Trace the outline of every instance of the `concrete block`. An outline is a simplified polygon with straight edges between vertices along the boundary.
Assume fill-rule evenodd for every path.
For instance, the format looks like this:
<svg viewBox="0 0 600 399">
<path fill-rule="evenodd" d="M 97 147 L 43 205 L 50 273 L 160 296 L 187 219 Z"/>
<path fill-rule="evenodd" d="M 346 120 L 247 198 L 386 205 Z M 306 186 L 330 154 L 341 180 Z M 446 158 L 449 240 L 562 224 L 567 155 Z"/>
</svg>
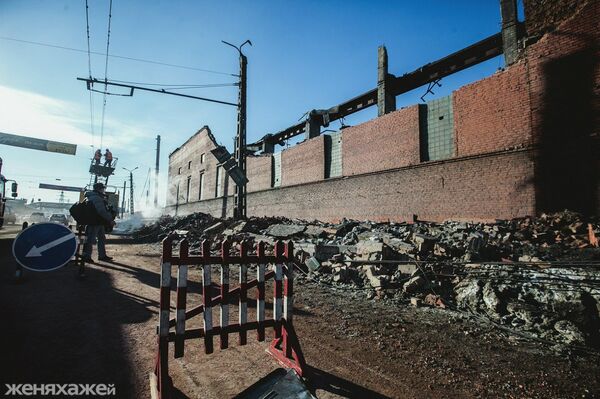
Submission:
<svg viewBox="0 0 600 399">
<path fill-rule="evenodd" d="M 273 237 L 282 238 L 286 238 L 303 233 L 307 227 L 304 225 L 300 225 L 290 224 L 292 225 L 284 224 L 276 224 L 268 227 L 265 233 Z"/>
</svg>

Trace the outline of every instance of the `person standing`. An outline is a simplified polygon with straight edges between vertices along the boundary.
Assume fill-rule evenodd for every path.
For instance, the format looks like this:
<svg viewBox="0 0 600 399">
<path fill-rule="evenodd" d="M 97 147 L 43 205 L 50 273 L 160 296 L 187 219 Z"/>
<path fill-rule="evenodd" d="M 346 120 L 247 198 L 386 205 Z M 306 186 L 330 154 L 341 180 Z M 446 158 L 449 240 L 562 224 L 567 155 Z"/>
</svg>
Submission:
<svg viewBox="0 0 600 399">
<path fill-rule="evenodd" d="M 105 160 L 104 165 L 110 167 L 112 163 L 113 160 L 113 156 L 109 149 L 107 148 L 104 155 Z"/>
<path fill-rule="evenodd" d="M 93 187 L 93 191 L 89 191 L 85 193 L 85 198 L 94 207 L 90 207 L 96 214 L 95 223 L 86 225 L 86 241 L 83 248 L 82 259 L 87 262 L 93 263 L 92 256 L 93 246 L 97 241 L 98 251 L 98 260 L 105 261 L 111 261 L 113 257 L 109 257 L 106 253 L 105 242 L 105 226 L 114 227 L 115 223 L 113 214 L 109 211 L 105 193 L 105 187 L 103 183 L 96 183 Z"/>
<path fill-rule="evenodd" d="M 99 165 L 101 160 L 102 154 L 100 149 L 97 149 L 94 154 L 94 160 L 96 165 Z"/>
</svg>

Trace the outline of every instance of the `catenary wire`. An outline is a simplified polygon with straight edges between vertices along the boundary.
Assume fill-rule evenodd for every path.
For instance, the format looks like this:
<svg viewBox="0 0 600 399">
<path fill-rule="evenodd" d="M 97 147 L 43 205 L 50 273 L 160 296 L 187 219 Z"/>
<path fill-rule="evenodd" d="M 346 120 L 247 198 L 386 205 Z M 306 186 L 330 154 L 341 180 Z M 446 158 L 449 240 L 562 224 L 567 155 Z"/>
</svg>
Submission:
<svg viewBox="0 0 600 399">
<path fill-rule="evenodd" d="M 218 71 L 213 70 L 182 65 L 174 64 L 151 60 L 131 57 L 112 54 L 108 57 L 158 65 L 201 72 L 237 77 L 239 76 L 236 74 Z M 4 36 L 0 36 L 0 39 L 10 41 L 46 47 L 59 49 L 63 50 L 83 53 L 87 53 L 86 50 L 40 42 L 25 40 Z M 108 54 L 94 51 L 89 52 L 94 55 L 106 56 Z"/>
<path fill-rule="evenodd" d="M 107 73 L 108 69 L 109 50 L 110 42 L 111 25 L 112 15 L 112 0 L 110 0 L 109 7 L 108 27 L 107 34 L 107 39 L 106 54 L 104 79 L 106 83 L 108 79 Z M 100 148 L 104 147 L 103 146 L 103 139 L 105 119 L 105 115 L 107 99 L 107 85 L 105 82 L 105 91 L 103 97 L 103 105 L 101 123 L 100 144 Z"/>
<path fill-rule="evenodd" d="M 86 0 L 86 19 L 87 41 L 88 68 L 90 79 L 92 75 L 91 62 L 90 34 L 89 17 L 89 9 L 88 0 Z M 93 93 L 90 89 L 89 93 L 90 115 L 90 127 L 92 139 L 92 146 L 95 146 L 94 118 L 94 108 L 93 97 Z"/>
</svg>

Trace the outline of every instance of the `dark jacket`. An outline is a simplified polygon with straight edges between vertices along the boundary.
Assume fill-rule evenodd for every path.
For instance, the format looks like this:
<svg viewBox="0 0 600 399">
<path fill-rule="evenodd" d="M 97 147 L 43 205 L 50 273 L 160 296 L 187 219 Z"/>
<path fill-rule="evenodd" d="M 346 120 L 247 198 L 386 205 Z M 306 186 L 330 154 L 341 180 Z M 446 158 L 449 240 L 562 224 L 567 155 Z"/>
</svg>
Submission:
<svg viewBox="0 0 600 399">
<path fill-rule="evenodd" d="M 98 223 L 99 225 L 109 223 L 113 220 L 112 214 L 108 211 L 107 207 L 107 203 L 104 196 L 96 191 L 87 191 L 85 194 L 85 198 L 92 204 L 93 204 L 97 214 L 102 221 Z"/>
</svg>

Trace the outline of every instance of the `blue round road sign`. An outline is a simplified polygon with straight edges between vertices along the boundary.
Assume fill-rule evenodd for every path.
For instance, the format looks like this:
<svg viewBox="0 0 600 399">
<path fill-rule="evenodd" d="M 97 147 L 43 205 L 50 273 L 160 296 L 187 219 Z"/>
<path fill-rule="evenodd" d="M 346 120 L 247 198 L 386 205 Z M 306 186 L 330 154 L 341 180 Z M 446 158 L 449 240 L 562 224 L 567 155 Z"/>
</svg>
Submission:
<svg viewBox="0 0 600 399">
<path fill-rule="evenodd" d="M 34 271 L 49 271 L 57 269 L 68 263 L 75 254 L 77 249 L 77 242 L 75 234 L 65 226 L 54 223 L 38 223 L 22 231 L 15 239 L 13 245 L 13 254 L 17 262 L 26 269 Z"/>
</svg>

